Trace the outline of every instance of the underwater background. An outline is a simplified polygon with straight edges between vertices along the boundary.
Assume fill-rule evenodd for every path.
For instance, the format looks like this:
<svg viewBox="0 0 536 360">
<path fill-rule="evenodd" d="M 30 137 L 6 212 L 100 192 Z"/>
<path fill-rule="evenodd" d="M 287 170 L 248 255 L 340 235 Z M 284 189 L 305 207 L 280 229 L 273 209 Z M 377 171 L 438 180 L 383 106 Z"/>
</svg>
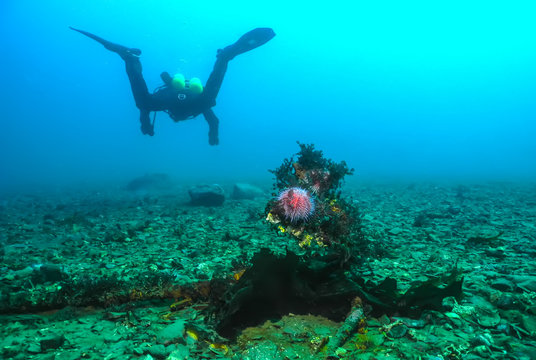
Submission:
<svg viewBox="0 0 536 360">
<path fill-rule="evenodd" d="M 146 359 L 318 360 L 335 359 L 388 360 L 536 360 L 536 91 L 535 2 L 525 1 L 268 1 L 52 1 L 3 0 L 0 5 L 0 359 Z M 272 27 L 277 35 L 269 42 L 231 60 L 214 111 L 220 120 L 219 146 L 210 146 L 204 117 L 175 123 L 164 113 L 157 114 L 154 137 L 141 135 L 139 118 L 122 58 L 68 27 L 85 30 L 113 42 L 142 50 L 143 73 L 151 91 L 162 84 L 162 71 L 207 81 L 218 52 L 255 27 Z"/>
<path fill-rule="evenodd" d="M 144 173 L 164 172 L 179 180 L 216 182 L 225 179 L 270 179 L 266 170 L 275 168 L 284 157 L 296 152 L 296 141 L 315 144 L 330 157 L 344 160 L 357 170 L 355 178 L 377 180 L 534 180 L 536 173 L 536 107 L 533 96 L 536 92 L 534 3 L 529 1 L 494 2 L 484 1 L 335 2 L 163 1 L 3 1 L 0 6 L 1 94 L 2 129 L 0 133 L 1 169 L 0 185 L 2 189 L 28 186 L 122 182 Z M 159 75 L 162 71 L 200 77 L 204 83 L 213 66 L 216 50 L 236 41 L 244 32 L 256 27 L 272 27 L 278 35 L 266 45 L 237 57 L 230 64 L 214 110 L 220 119 L 220 146 L 210 147 L 207 140 L 208 126 L 202 117 L 176 124 L 163 112 L 157 116 L 154 137 L 143 136 L 139 129 L 139 113 L 135 106 L 122 60 L 96 43 L 67 28 L 78 27 L 120 44 L 141 49 L 144 74 L 150 90 L 162 84 Z"/>
</svg>

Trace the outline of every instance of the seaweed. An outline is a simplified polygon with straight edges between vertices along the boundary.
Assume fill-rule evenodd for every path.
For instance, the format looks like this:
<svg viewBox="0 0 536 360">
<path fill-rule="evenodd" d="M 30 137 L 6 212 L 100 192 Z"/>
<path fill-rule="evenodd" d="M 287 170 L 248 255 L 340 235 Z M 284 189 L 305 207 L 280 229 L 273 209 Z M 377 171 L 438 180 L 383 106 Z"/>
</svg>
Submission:
<svg viewBox="0 0 536 360">
<path fill-rule="evenodd" d="M 414 285 L 404 293 L 399 290 L 396 279 L 387 277 L 380 282 L 368 281 L 359 275 L 346 271 L 328 256 L 315 258 L 301 256 L 288 250 L 284 256 L 275 254 L 264 247 L 251 260 L 252 265 L 233 286 L 229 287 L 222 296 L 221 291 L 211 297 L 207 320 L 212 323 L 221 336 L 233 338 L 246 327 L 258 325 L 269 319 L 281 318 L 289 313 L 320 315 L 334 321 L 352 320 L 352 314 L 359 314 L 358 320 L 365 318 L 363 313 L 358 311 L 362 307 L 351 305 L 357 300 L 371 307 L 371 314 L 378 316 L 384 314 L 402 316 L 418 316 L 425 310 L 442 310 L 442 299 L 452 296 L 459 300 L 462 295 L 463 276 L 460 270 L 455 267 L 448 273 Z M 355 322 L 348 326 L 356 328 Z M 351 317 L 346 317 L 351 309 Z"/>
<path fill-rule="evenodd" d="M 322 150 L 317 150 L 313 144 L 304 144 L 297 142 L 300 148 L 298 153 L 291 157 L 283 160 L 282 164 L 275 170 L 268 170 L 275 176 L 274 189 L 281 193 L 287 189 L 298 188 L 306 192 L 314 204 L 314 211 L 312 215 L 297 220 L 289 218 L 274 192 L 274 198 L 268 202 L 265 212 L 266 218 L 277 232 L 291 235 L 299 241 L 300 246 L 312 248 L 316 245 L 320 247 L 326 247 L 343 244 L 347 246 L 352 243 L 361 243 L 365 241 L 361 228 L 361 223 L 358 208 L 352 200 L 343 198 L 341 194 L 341 189 L 345 176 L 354 174 L 354 169 L 349 168 L 345 161 L 338 162 L 325 158 Z"/>
<path fill-rule="evenodd" d="M 301 150 L 296 154 L 297 160 L 292 157 L 283 160 L 283 163 L 276 170 L 269 170 L 269 172 L 275 175 L 275 181 L 274 188 L 280 191 L 288 187 L 299 186 L 307 187 L 311 189 L 316 184 L 322 187 L 318 190 L 323 190 L 320 195 L 332 195 L 326 197 L 336 198 L 340 196 L 338 192 L 343 180 L 346 175 L 353 175 L 355 169 L 349 168 L 345 161 L 337 163 L 330 159 L 325 159 L 322 150 L 316 150 L 314 144 L 304 144 L 297 142 Z"/>
</svg>

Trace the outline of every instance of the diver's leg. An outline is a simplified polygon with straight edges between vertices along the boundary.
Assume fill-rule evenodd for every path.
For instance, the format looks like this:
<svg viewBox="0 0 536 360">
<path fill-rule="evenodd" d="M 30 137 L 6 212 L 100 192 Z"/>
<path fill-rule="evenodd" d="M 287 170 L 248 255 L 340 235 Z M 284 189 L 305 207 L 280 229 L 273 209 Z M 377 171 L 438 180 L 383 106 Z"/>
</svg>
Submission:
<svg viewBox="0 0 536 360">
<path fill-rule="evenodd" d="M 122 57 L 126 65 L 126 69 L 137 106 L 141 109 L 146 108 L 149 104 L 150 96 L 144 79 L 142 75 L 142 67 L 138 57 L 141 53 L 141 50 L 133 48 L 129 48 L 106 40 L 91 33 L 71 27 L 71 29 L 89 37 L 102 44 L 105 48 L 118 54 Z"/>
<path fill-rule="evenodd" d="M 219 129 L 219 120 L 214 113 L 212 109 L 209 108 L 209 109 L 203 112 L 203 114 L 209 126 L 209 144 L 212 145 L 218 145 L 219 143 L 218 131 Z"/>
<path fill-rule="evenodd" d="M 257 28 L 246 33 L 237 41 L 233 44 L 228 46 L 223 49 L 219 49 L 217 55 L 217 59 L 212 72 L 207 81 L 203 94 L 209 106 L 214 106 L 216 97 L 217 97 L 227 69 L 228 62 L 238 55 L 256 48 L 264 44 L 273 38 L 275 34 L 273 30 L 269 28 Z"/>
<path fill-rule="evenodd" d="M 125 66 L 131 87 L 132 92 L 135 100 L 136 106 L 140 109 L 145 109 L 150 110 L 151 97 L 147 86 L 142 74 L 142 66 L 139 58 L 134 56 L 130 57 L 125 57 Z"/>
<path fill-rule="evenodd" d="M 107 49 L 120 55 L 125 62 L 126 70 L 130 83 L 132 92 L 135 100 L 136 105 L 140 111 L 141 130 L 143 134 L 154 135 L 153 125 L 150 121 L 149 113 L 152 109 L 152 99 L 142 74 L 142 68 L 141 63 L 138 57 L 141 53 L 141 50 L 134 48 L 130 48 L 117 44 L 108 41 L 91 33 L 70 27 L 71 29 L 89 37 L 100 43 Z"/>
<path fill-rule="evenodd" d="M 229 60 L 218 58 L 215 63 L 212 71 L 205 85 L 202 95 L 205 99 L 207 106 L 211 107 L 215 105 L 215 100 L 220 90 L 228 65 Z"/>
<path fill-rule="evenodd" d="M 148 90 L 147 86 L 142 74 L 142 67 L 139 58 L 133 55 L 124 57 L 126 70 L 129 80 L 136 105 L 140 112 L 141 130 L 143 134 L 154 136 L 154 129 L 149 116 L 150 111 L 155 110 L 153 104 L 152 97 Z"/>
</svg>

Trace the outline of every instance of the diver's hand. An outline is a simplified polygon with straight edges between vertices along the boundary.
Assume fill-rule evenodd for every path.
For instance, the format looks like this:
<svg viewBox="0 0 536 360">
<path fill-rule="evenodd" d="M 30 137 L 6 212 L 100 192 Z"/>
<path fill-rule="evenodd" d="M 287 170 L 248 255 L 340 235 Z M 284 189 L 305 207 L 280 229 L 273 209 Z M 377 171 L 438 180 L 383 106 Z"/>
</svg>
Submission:
<svg viewBox="0 0 536 360">
<path fill-rule="evenodd" d="M 143 122 L 141 126 L 141 130 L 144 135 L 154 136 L 154 127 L 153 125 L 149 123 Z"/>
<path fill-rule="evenodd" d="M 208 135 L 209 139 L 209 143 L 211 146 L 218 145 L 219 143 L 218 131 L 219 127 L 219 121 L 217 117 L 212 110 L 213 109 L 208 108 L 203 112 L 203 116 L 204 116 L 209 126 L 209 131 Z"/>
<path fill-rule="evenodd" d="M 216 137 L 212 136 L 209 136 L 209 145 L 214 146 L 219 144 L 219 140 L 217 136 Z"/>
<path fill-rule="evenodd" d="M 216 129 L 215 131 L 211 129 L 209 132 L 209 144 L 212 146 L 214 146 L 219 144 L 218 132 Z"/>
<path fill-rule="evenodd" d="M 154 136 L 154 125 L 150 120 L 150 112 L 146 110 L 140 110 L 140 114 L 141 132 L 145 135 Z"/>
</svg>

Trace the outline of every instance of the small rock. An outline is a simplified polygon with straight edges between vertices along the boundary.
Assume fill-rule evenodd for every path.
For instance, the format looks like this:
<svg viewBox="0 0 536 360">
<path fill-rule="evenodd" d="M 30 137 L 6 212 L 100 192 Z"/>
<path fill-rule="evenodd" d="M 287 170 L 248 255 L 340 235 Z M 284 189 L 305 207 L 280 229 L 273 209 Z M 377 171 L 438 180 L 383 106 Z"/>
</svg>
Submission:
<svg viewBox="0 0 536 360">
<path fill-rule="evenodd" d="M 524 275 L 521 275 L 517 276 L 513 276 L 511 277 L 512 279 L 521 290 L 536 292 L 536 276 Z"/>
<path fill-rule="evenodd" d="M 473 337 L 470 342 L 474 346 L 478 346 L 483 345 L 487 347 L 489 347 L 493 345 L 493 339 L 489 333 L 485 333 L 481 334 L 478 334 Z"/>
<path fill-rule="evenodd" d="M 37 344 L 33 343 L 32 344 L 31 343 L 27 349 L 27 352 L 35 354 L 43 352 L 42 351 L 41 346 Z"/>
<path fill-rule="evenodd" d="M 536 359 L 536 348 L 532 346 L 528 346 L 523 344 L 517 344 L 514 351 L 513 350 L 511 354 L 508 354 L 512 356 L 516 359 L 525 360 L 531 360 Z"/>
<path fill-rule="evenodd" d="M 386 338 L 383 334 L 379 333 L 372 333 L 371 335 L 370 331 L 367 335 L 368 337 L 368 341 L 376 347 L 382 345 Z"/>
<path fill-rule="evenodd" d="M 55 355 L 54 360 L 77 360 L 83 358 L 83 352 L 79 350 L 75 349 L 76 350 L 64 351 L 60 352 Z"/>
<path fill-rule="evenodd" d="M 148 349 L 149 353 L 157 359 L 164 359 L 166 358 L 168 354 L 165 346 L 161 344 L 157 344 L 152 346 Z"/>
<path fill-rule="evenodd" d="M 180 344 L 178 344 L 175 350 L 171 352 L 168 358 L 168 360 L 181 360 L 188 359 L 190 355 L 190 352 L 188 347 L 184 345 Z"/>
<path fill-rule="evenodd" d="M 20 278 L 25 278 L 32 275 L 34 271 L 34 268 L 30 266 L 29 266 L 25 268 L 14 272 L 15 277 Z"/>
<path fill-rule="evenodd" d="M 392 327 L 387 334 L 387 336 L 391 337 L 396 339 L 401 338 L 405 336 L 408 330 L 408 328 L 403 324 L 399 324 Z"/>
<path fill-rule="evenodd" d="M 56 349 L 62 346 L 66 340 L 64 336 L 62 335 L 55 334 L 51 334 L 46 338 L 45 338 L 40 341 L 40 345 L 41 351 L 45 351 L 49 349 Z"/>
<path fill-rule="evenodd" d="M 501 318 L 497 311 L 490 309 L 482 307 L 478 308 L 476 316 L 477 316 L 477 322 L 481 325 L 485 327 L 496 327 L 500 322 Z"/>
<path fill-rule="evenodd" d="M 403 229 L 399 228 L 400 227 L 396 227 L 391 229 L 387 232 L 392 235 L 397 235 L 403 232 Z"/>
<path fill-rule="evenodd" d="M 498 290 L 510 292 L 514 290 L 515 286 L 515 284 L 511 281 L 504 278 L 500 278 L 498 279 L 497 279 L 491 283 L 491 287 Z"/>
<path fill-rule="evenodd" d="M 184 343 L 185 323 L 183 320 L 178 320 L 173 323 L 167 326 L 160 331 L 157 335 L 157 342 L 164 344 L 171 343 L 180 342 Z"/>
<path fill-rule="evenodd" d="M 496 306 L 501 309 L 508 310 L 514 310 L 519 308 L 520 304 L 518 300 L 513 296 L 510 294 L 503 294 L 497 299 L 496 304 Z"/>
<path fill-rule="evenodd" d="M 484 358 L 489 358 L 491 354 L 491 351 L 484 345 L 480 345 L 475 347 L 474 346 L 473 352 L 477 355 Z"/>
<path fill-rule="evenodd" d="M 535 315 L 536 315 L 536 304 L 532 304 L 528 306 L 526 311 L 530 314 Z"/>
<path fill-rule="evenodd" d="M 0 349 L 0 357 L 2 357 L 8 359 L 14 358 L 18 355 L 24 353 L 24 349 L 22 344 L 14 344 L 8 345 L 4 342 L 3 346 Z M 38 354 L 40 352 L 40 348 L 36 343 L 35 345 L 35 350 L 36 350 Z M 28 347 L 28 352 L 33 352 L 29 349 L 33 347 L 32 346 L 31 344 L 29 348 Z"/>
<path fill-rule="evenodd" d="M 36 283 L 57 282 L 63 280 L 65 275 L 62 270 L 60 266 L 53 264 L 43 264 L 36 269 L 32 276 L 35 284 Z"/>
<path fill-rule="evenodd" d="M 485 251 L 486 255 L 500 259 L 504 259 L 506 256 L 506 254 L 504 250 L 500 248 L 488 248 L 490 249 L 485 249 Z"/>
<path fill-rule="evenodd" d="M 405 326 L 409 327 L 410 328 L 422 328 L 426 326 L 428 320 L 424 319 L 426 318 L 424 317 L 420 319 L 414 319 L 399 317 L 397 317 L 397 319 L 401 320 Z"/>
<path fill-rule="evenodd" d="M 534 335 L 536 334 L 536 317 L 532 316 L 521 315 L 521 326 L 533 336 Z"/>
<path fill-rule="evenodd" d="M 147 343 L 142 343 L 138 346 L 136 346 L 132 348 L 132 352 L 135 354 L 140 356 L 147 352 L 148 352 L 148 348 L 151 347 L 151 344 Z"/>
<path fill-rule="evenodd" d="M 104 335 L 104 341 L 109 343 L 118 342 L 120 339 L 121 341 L 121 335 L 117 333 L 110 333 Z"/>
<path fill-rule="evenodd" d="M 248 233 L 248 234 L 243 235 L 238 238 L 238 241 L 241 242 L 245 242 L 250 240 L 251 238 L 251 234 Z"/>
<path fill-rule="evenodd" d="M 264 342 L 257 343 L 250 347 L 245 350 L 242 354 L 242 360 L 282 360 L 284 359 L 280 351 L 277 346 L 273 343 L 268 341 L 262 341 Z"/>
<path fill-rule="evenodd" d="M 449 297 L 445 297 L 442 301 L 442 306 L 444 310 L 448 311 L 452 311 L 453 309 L 457 304 L 455 297 L 451 296 Z"/>
</svg>

